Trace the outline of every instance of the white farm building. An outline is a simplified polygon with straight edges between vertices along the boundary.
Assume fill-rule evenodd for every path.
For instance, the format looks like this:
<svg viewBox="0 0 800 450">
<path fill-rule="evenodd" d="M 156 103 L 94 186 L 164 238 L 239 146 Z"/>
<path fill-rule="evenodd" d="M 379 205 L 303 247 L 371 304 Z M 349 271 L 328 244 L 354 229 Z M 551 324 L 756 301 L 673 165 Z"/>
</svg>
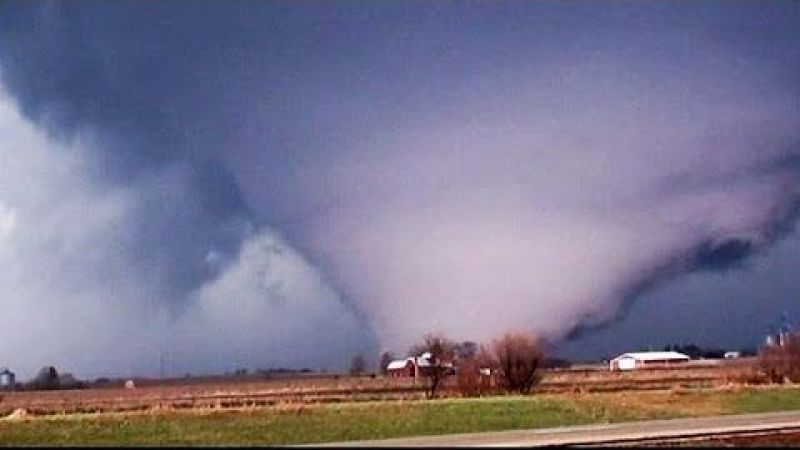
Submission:
<svg viewBox="0 0 800 450">
<path fill-rule="evenodd" d="M 664 368 L 687 363 L 689 362 L 690 357 L 684 354 L 672 351 L 659 351 L 655 352 L 633 352 L 620 355 L 610 361 L 609 365 L 610 370 L 630 370 L 648 368 Z"/>
</svg>

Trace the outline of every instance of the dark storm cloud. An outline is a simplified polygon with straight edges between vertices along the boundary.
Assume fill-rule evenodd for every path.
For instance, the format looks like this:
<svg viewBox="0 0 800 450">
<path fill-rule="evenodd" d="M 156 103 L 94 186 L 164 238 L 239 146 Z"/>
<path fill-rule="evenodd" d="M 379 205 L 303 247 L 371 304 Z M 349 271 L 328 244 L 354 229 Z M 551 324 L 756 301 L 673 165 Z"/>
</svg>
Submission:
<svg viewBox="0 0 800 450">
<path fill-rule="evenodd" d="M 739 269 L 793 231 L 798 209 L 800 7 L 795 3 L 461 2 L 124 2 L 8 2 L 0 6 L 0 75 L 22 116 L 40 130 L 19 132 L 17 140 L 34 139 L 41 154 L 8 180 L 31 184 L 24 171 L 52 172 L 64 157 L 79 177 L 65 176 L 43 186 L 35 209 L 20 190 L 0 191 L 0 231 L 9 228 L 10 261 L 36 261 L 40 250 L 18 235 L 26 220 L 41 227 L 57 208 L 59 191 L 74 192 L 77 204 L 90 205 L 115 195 L 108 221 L 84 205 L 76 215 L 99 223 L 53 237 L 53 247 L 77 251 L 103 241 L 89 264 L 68 251 L 50 290 L 19 292 L 43 309 L 59 286 L 85 280 L 89 297 L 104 298 L 123 284 L 132 286 L 118 301 L 127 305 L 153 304 L 155 313 L 137 309 L 137 320 L 164 335 L 149 346 L 196 338 L 220 355 L 195 354 L 188 343 L 178 344 L 184 362 L 224 359 L 225 348 L 236 348 L 237 361 L 296 360 L 295 351 L 278 346 L 318 329 L 323 343 L 301 338 L 311 360 L 329 361 L 375 343 L 401 349 L 422 333 L 435 328 L 461 338 L 486 339 L 508 327 L 527 327 L 557 338 L 623 318 L 636 299 L 688 273 Z M 83 367 L 97 367 L 102 347 L 89 355 Z M 91 275 L 104 265 L 119 268 L 106 277 Z M 253 317 L 262 317 L 272 332 L 261 331 Z M 52 139 L 48 145 L 31 136 L 43 132 Z M 255 351 L 264 339 L 274 343 L 270 350 Z M 24 126 L 9 109 L 8 123 Z M 191 329 L 217 329 L 207 337 Z M 126 335 L 105 331 L 110 340 Z M 22 151 L 12 142 L 7 153 Z"/>
</svg>

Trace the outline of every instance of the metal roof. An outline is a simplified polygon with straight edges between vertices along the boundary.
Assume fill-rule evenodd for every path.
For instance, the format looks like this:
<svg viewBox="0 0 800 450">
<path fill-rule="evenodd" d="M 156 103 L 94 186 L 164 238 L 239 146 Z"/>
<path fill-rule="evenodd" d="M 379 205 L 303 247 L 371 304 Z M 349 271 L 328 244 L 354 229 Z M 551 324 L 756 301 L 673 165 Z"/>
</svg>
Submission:
<svg viewBox="0 0 800 450">
<path fill-rule="evenodd" d="M 625 353 L 613 359 L 613 360 L 617 360 L 625 358 L 630 358 L 644 361 L 663 360 L 687 360 L 691 357 L 681 353 L 672 351 L 656 351 L 652 352 L 635 352 Z"/>
<path fill-rule="evenodd" d="M 408 360 L 409 359 L 405 359 L 401 360 L 395 360 L 390 362 L 387 366 L 387 370 L 393 370 L 402 369 L 406 367 Z"/>
<path fill-rule="evenodd" d="M 427 352 L 418 357 L 410 357 L 400 360 L 395 360 L 390 362 L 387 366 L 387 370 L 394 370 L 401 369 L 405 368 L 408 362 L 414 364 L 419 367 L 427 367 L 432 366 L 429 358 L 431 358 L 431 353 Z M 443 366 L 447 366 L 447 364 L 443 364 Z"/>
</svg>

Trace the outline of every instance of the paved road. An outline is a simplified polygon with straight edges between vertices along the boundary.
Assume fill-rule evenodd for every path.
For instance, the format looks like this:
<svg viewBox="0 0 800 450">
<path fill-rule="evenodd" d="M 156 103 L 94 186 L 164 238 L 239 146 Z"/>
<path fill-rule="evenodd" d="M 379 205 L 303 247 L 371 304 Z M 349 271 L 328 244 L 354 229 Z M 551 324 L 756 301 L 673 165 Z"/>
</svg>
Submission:
<svg viewBox="0 0 800 450">
<path fill-rule="evenodd" d="M 659 420 L 539 429 L 430 436 L 424 436 L 367 441 L 356 441 L 328 444 L 338 446 L 539 446 L 603 444 L 626 443 L 665 439 L 686 438 L 723 434 L 752 433 L 794 429 L 800 431 L 800 411 L 720 416 L 702 418 Z"/>
</svg>

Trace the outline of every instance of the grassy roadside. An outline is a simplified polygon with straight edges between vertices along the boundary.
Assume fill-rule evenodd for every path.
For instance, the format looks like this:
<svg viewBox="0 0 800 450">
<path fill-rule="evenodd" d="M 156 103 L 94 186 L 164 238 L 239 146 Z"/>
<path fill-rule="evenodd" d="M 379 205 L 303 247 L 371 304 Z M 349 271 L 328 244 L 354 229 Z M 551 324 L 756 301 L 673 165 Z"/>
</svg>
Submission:
<svg viewBox="0 0 800 450">
<path fill-rule="evenodd" d="M 463 400 L 453 399 L 432 401 L 359 403 L 335 405 L 293 406 L 247 411 L 187 412 L 161 413 L 115 416 L 56 417 L 17 421 L 0 421 L 0 445 L 257 445 L 311 443 L 419 435 L 559 426 L 660 418 L 697 416 L 800 408 L 800 389 L 776 389 L 772 390 L 661 392 L 626 392 L 599 394 L 545 395 L 526 397 L 499 397 Z"/>
<path fill-rule="evenodd" d="M 751 413 L 790 410 L 800 410 L 800 388 L 786 388 L 784 389 L 775 389 L 755 391 L 746 391 L 742 392 L 730 399 L 729 405 L 730 409 L 737 413 Z"/>
</svg>

